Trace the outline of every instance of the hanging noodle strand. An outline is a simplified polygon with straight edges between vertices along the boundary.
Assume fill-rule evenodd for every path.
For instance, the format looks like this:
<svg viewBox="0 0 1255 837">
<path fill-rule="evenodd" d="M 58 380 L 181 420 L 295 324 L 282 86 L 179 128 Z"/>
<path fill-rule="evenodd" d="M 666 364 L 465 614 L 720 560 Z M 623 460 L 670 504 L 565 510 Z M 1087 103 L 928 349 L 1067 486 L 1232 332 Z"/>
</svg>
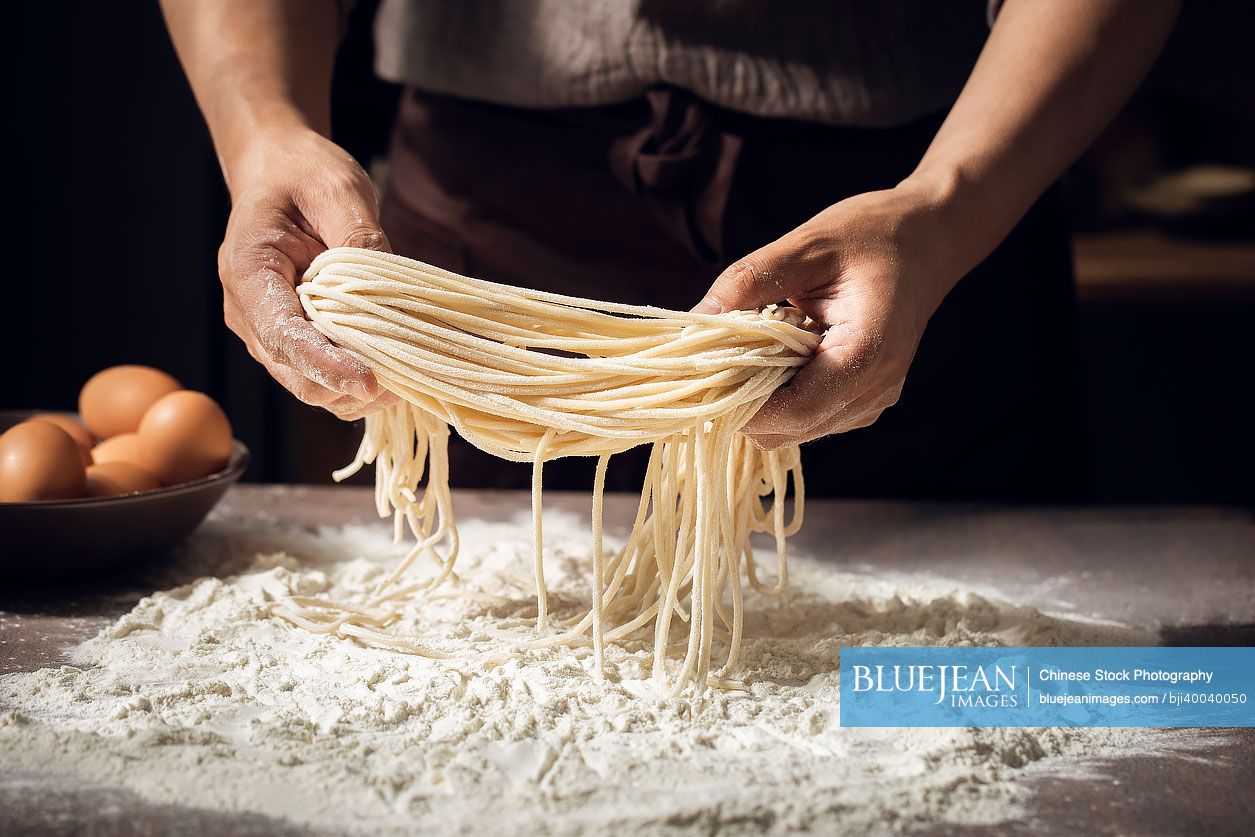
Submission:
<svg viewBox="0 0 1255 837">
<path fill-rule="evenodd" d="M 789 307 L 708 315 L 579 299 L 472 279 L 396 255 L 341 247 L 318 256 L 297 288 L 308 319 L 330 340 L 361 355 L 399 402 L 367 417 L 364 437 L 354 462 L 334 475 L 338 481 L 373 462 L 377 512 L 393 516 L 397 540 L 407 528 L 415 544 L 367 602 L 352 604 L 302 597 L 275 611 L 303 628 L 435 658 L 453 657 L 415 638 L 388 632 L 401 604 L 454 580 L 459 543 L 449 487 L 448 427 L 481 449 L 502 459 L 531 463 L 538 636 L 528 647 L 592 645 L 597 673 L 603 672 L 605 644 L 629 641 L 653 642 L 653 678 L 671 695 L 691 683 L 733 688 L 743 630 L 743 576 L 760 594 L 778 594 L 787 582 L 785 541 L 802 524 L 804 491 L 798 448 L 760 451 L 738 430 L 814 351 L 819 339 L 803 314 Z M 592 598 L 588 612 L 551 625 L 544 575 L 541 487 L 544 462 L 566 456 L 594 456 Z M 652 446 L 637 512 L 625 545 L 609 556 L 603 549 L 603 499 L 609 457 L 644 443 Z M 749 537 L 757 531 L 775 535 L 778 564 L 774 584 L 760 581 Z M 431 561 L 435 571 L 422 582 L 402 583 L 417 560 Z M 721 666 L 711 669 L 716 637 L 729 648 Z M 793 500 L 791 516 L 784 506 L 791 481 Z M 684 640 L 672 635 L 678 618 Z"/>
</svg>

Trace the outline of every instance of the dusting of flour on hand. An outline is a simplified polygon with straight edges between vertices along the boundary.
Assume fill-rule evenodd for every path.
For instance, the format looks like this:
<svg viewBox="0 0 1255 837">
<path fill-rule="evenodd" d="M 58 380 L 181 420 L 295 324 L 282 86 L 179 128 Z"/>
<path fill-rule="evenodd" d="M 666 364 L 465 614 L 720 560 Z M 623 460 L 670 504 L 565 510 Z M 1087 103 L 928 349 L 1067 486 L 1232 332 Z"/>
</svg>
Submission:
<svg viewBox="0 0 1255 837">
<path fill-rule="evenodd" d="M 271 613 L 292 595 L 325 595 L 344 600 L 368 595 L 401 554 L 382 527 L 351 527 L 312 533 L 220 517 L 208 524 L 183 556 L 184 566 L 244 568 L 236 576 L 207 578 L 151 596 L 71 654 L 74 665 L 0 677 L 0 745 L 8 768 L 48 771 L 128 788 L 156 801 L 282 817 L 335 831 L 474 833 L 487 822 L 514 833 L 577 833 L 589 830 L 790 832 L 805 828 L 891 831 L 934 822 L 996 822 L 1014 814 L 1025 793 L 1016 783 L 1025 766 L 1053 756 L 1101 755 L 1139 740 L 1135 731 L 1087 729 L 840 729 L 838 647 L 853 644 L 1116 644 L 1130 640 L 1114 628 L 1066 620 L 936 585 L 878 580 L 803 559 L 794 562 L 790 590 L 777 599 L 748 594 L 742 667 L 748 692 L 714 691 L 659 701 L 648 687 L 650 652 L 645 648 L 607 648 L 606 680 L 595 679 L 589 648 L 537 650 L 500 664 L 438 662 L 299 631 Z M 462 526 L 461 588 L 476 596 L 437 595 L 406 606 L 398 630 L 422 637 L 435 648 L 481 658 L 510 656 L 535 619 L 528 521 L 505 524 L 469 522 Z M 581 612 L 588 600 L 589 531 L 582 521 L 557 512 L 546 516 L 546 572 L 556 617 Z"/>
</svg>

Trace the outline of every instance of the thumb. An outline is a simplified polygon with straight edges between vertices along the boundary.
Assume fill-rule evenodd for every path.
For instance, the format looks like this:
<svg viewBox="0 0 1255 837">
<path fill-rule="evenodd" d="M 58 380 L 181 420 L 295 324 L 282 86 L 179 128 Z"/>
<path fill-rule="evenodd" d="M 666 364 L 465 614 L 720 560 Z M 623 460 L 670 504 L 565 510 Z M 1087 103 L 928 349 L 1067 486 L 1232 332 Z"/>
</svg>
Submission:
<svg viewBox="0 0 1255 837">
<path fill-rule="evenodd" d="M 372 223 L 357 223 L 342 230 L 339 235 L 333 235 L 331 241 L 327 241 L 328 247 L 344 246 L 375 250 L 385 252 L 391 252 L 391 245 L 377 221 Z"/>
<path fill-rule="evenodd" d="M 390 252 L 391 246 L 381 227 L 379 204 L 372 185 L 364 172 L 359 172 L 349 187 L 327 196 L 321 196 L 317 203 L 307 208 L 306 213 L 324 244 L 329 248 L 344 246 Z"/>
<path fill-rule="evenodd" d="M 715 314 L 731 311 L 757 309 L 773 303 L 778 303 L 810 289 L 807 270 L 803 268 L 802 259 L 804 255 L 789 235 L 748 254 L 724 270 L 714 282 L 700 303 L 692 309 L 694 313 Z"/>
</svg>

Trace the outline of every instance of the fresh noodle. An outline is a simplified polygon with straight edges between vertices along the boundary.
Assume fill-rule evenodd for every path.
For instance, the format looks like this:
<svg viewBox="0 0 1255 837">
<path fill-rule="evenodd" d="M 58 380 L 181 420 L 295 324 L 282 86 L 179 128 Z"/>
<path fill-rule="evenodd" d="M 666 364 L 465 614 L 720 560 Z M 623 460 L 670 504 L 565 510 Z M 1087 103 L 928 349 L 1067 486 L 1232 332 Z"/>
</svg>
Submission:
<svg viewBox="0 0 1255 837">
<path fill-rule="evenodd" d="M 786 539 L 802 525 L 804 488 L 797 446 L 762 452 L 738 430 L 814 351 L 819 339 L 802 313 L 788 307 L 710 315 L 593 301 L 466 278 L 420 262 L 369 250 L 337 247 L 317 257 L 298 289 L 307 316 L 326 337 L 364 357 L 383 386 L 400 397 L 398 403 L 365 417 L 366 431 L 354 463 L 333 475 L 339 481 L 372 462 L 376 470 L 375 502 L 380 516 L 393 515 L 397 540 L 408 529 L 416 543 L 365 604 L 302 598 L 275 611 L 303 628 L 431 657 L 451 658 L 417 639 L 388 632 L 401 604 L 455 579 L 458 539 L 449 486 L 448 427 L 491 455 L 532 464 L 534 568 L 539 636 L 521 647 L 592 644 L 597 672 L 603 671 L 605 644 L 631 641 L 653 644 L 653 677 L 671 695 L 690 683 L 734 688 L 743 630 L 742 571 L 753 590 L 773 596 L 787 583 Z M 588 612 L 551 626 L 543 568 L 542 481 L 544 462 L 564 456 L 596 456 L 593 501 L 592 601 Z M 652 446 L 633 526 L 623 548 L 608 556 L 603 547 L 603 503 L 607 464 L 612 455 L 644 443 Z M 777 567 L 774 585 L 760 580 L 749 538 L 755 531 L 775 535 Z M 420 558 L 434 563 L 434 573 L 422 582 L 401 583 Z M 712 669 L 715 638 L 727 643 L 727 657 Z M 676 620 L 687 624 L 683 643 L 672 635 Z M 784 508 L 792 484 L 792 514 Z"/>
</svg>

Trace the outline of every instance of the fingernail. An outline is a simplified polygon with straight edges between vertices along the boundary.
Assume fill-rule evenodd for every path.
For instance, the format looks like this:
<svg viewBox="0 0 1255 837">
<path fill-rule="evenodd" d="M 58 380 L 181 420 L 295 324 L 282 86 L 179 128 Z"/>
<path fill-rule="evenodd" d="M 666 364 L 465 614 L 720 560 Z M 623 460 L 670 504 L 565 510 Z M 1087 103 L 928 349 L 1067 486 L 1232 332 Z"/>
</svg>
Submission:
<svg viewBox="0 0 1255 837">
<path fill-rule="evenodd" d="M 374 389 L 364 382 L 357 380 L 347 381 L 342 391 L 346 394 L 363 401 L 367 401 L 373 399 L 375 395 Z"/>
<path fill-rule="evenodd" d="M 710 297 L 706 297 L 692 309 L 692 313 L 705 314 L 718 314 L 723 313 L 722 305 L 716 300 Z"/>
</svg>

